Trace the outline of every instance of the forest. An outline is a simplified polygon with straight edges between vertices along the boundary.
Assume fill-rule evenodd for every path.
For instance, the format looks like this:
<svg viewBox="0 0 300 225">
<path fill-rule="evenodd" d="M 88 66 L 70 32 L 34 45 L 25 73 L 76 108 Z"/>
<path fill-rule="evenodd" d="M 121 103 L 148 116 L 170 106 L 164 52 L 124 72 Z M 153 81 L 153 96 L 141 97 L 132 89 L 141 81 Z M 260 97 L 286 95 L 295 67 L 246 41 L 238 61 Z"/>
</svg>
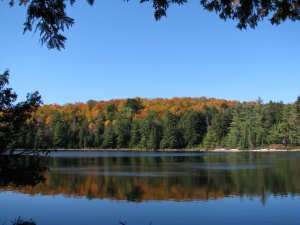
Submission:
<svg viewBox="0 0 300 225">
<path fill-rule="evenodd" d="M 204 149 L 227 148 L 250 149 L 278 146 L 285 148 L 295 148 L 300 145 L 300 95 L 294 103 L 272 102 L 264 103 L 262 99 L 250 102 L 241 102 L 202 97 L 198 98 L 176 98 L 168 99 L 158 98 L 154 99 L 138 98 L 118 99 L 106 101 L 100 101 L 90 100 L 85 103 L 77 103 L 62 105 L 44 105 L 38 108 L 31 116 L 21 130 L 15 137 L 9 147 L 13 149 L 140 149 L 147 150 L 170 149 L 191 149 L 195 148 Z"/>
</svg>

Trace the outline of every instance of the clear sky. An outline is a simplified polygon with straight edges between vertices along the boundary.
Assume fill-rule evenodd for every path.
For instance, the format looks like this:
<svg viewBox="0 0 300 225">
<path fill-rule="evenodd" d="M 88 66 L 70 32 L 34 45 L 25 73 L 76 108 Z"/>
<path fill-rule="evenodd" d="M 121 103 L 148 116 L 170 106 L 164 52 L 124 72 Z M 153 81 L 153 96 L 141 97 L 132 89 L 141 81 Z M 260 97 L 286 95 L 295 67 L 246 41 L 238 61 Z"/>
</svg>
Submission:
<svg viewBox="0 0 300 225">
<path fill-rule="evenodd" d="M 279 26 L 273 26 L 267 21 L 262 23 L 254 30 L 250 29 L 241 31 L 235 27 L 236 22 L 220 20 L 216 14 L 203 11 L 198 1 L 193 1 L 183 6 L 171 6 L 168 12 L 168 17 L 156 22 L 153 16 L 153 10 L 148 3 L 141 4 L 134 0 L 127 3 L 122 0 L 96 0 L 93 7 L 88 6 L 84 1 L 80 1 L 73 7 L 69 9 L 69 15 L 76 19 L 75 26 L 65 33 L 68 38 L 65 51 L 49 50 L 38 43 L 39 34 L 30 33 L 22 34 L 25 17 L 25 9 L 17 5 L 10 9 L 6 1 L 0 1 L 1 28 L 0 43 L 0 72 L 9 69 L 11 73 L 11 85 L 22 99 L 29 92 L 37 90 L 41 93 L 45 104 L 56 103 L 83 102 L 90 99 L 103 100 L 140 96 L 149 98 L 162 97 L 167 98 L 176 97 L 194 97 L 203 96 L 245 101 L 254 100 L 260 97 L 266 101 L 271 100 L 289 102 L 293 102 L 300 93 L 300 23 L 287 22 Z"/>
</svg>

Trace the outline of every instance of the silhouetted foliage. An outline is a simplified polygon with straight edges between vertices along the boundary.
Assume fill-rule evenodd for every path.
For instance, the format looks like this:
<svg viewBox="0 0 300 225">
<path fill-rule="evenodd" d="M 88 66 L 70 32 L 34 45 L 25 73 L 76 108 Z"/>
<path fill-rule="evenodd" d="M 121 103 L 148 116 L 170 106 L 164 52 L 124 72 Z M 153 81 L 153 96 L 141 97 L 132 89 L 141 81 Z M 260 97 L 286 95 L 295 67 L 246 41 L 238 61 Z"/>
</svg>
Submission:
<svg viewBox="0 0 300 225">
<path fill-rule="evenodd" d="M 29 156 L 17 155 L 5 155 L 0 157 L 0 186 L 24 186 L 28 185 L 33 186 L 41 182 L 45 181 L 44 173 L 47 169 L 46 159 L 36 155 Z"/>
<path fill-rule="evenodd" d="M 24 149 L 28 146 L 31 148 L 42 145 L 43 141 L 48 134 L 43 132 L 44 128 L 43 126 L 36 126 L 32 125 L 37 121 L 32 121 L 32 124 L 28 123 L 32 117 L 32 113 L 37 110 L 41 103 L 41 96 L 36 92 L 27 95 L 27 100 L 16 104 L 14 104 L 17 98 L 17 94 L 12 89 L 7 87 L 9 83 L 9 72 L 5 70 L 4 74 L 0 75 L 0 186 L 5 186 L 9 185 L 13 186 L 34 185 L 44 180 L 43 173 L 46 169 L 41 158 L 37 155 L 37 151 L 34 151 L 34 155 L 26 157 L 22 157 L 21 155 L 27 153 L 33 153 Z M 25 147 L 22 151 L 15 153 L 15 148 L 20 142 L 24 143 Z M 30 134 L 36 134 L 34 139 Z"/>
<path fill-rule="evenodd" d="M 256 27 L 258 22 L 265 18 L 269 18 L 271 23 L 277 25 L 286 20 L 296 21 L 300 19 L 300 1 L 280 0 L 221 0 L 202 0 L 200 1 L 204 8 L 209 11 L 213 11 L 219 14 L 220 18 L 224 20 L 231 19 L 239 21 L 237 27 L 240 29 L 245 29 L 248 25 L 252 28 Z"/>
<path fill-rule="evenodd" d="M 200 0 L 200 4 L 205 10 L 215 12 L 224 20 L 230 19 L 238 21 L 237 27 L 240 29 L 246 29 L 248 26 L 252 28 L 256 27 L 258 22 L 266 18 L 270 19 L 271 23 L 277 25 L 286 20 L 297 21 L 300 19 L 300 1 L 280 0 Z M 35 30 L 40 32 L 40 40 L 41 44 L 46 44 L 49 49 L 57 49 L 59 50 L 65 47 L 65 41 L 68 39 L 61 33 L 68 29 L 74 25 L 74 19 L 68 16 L 66 12 L 68 6 L 73 6 L 76 1 L 74 0 L 19 0 L 19 5 L 23 5 L 27 7 L 27 18 L 24 24 L 24 32 Z M 181 5 L 188 3 L 188 0 L 140 0 L 140 3 L 150 2 L 154 10 L 154 16 L 156 20 L 160 20 L 162 17 L 167 16 L 167 11 L 170 6 L 174 4 Z M 88 4 L 92 5 L 94 4 L 94 0 L 87 0 Z M 12 7 L 16 1 L 10 0 L 9 2 Z M 131 0 L 124 0 L 128 2 Z"/>
<path fill-rule="evenodd" d="M 13 221 L 12 220 L 12 225 L 36 225 L 36 222 L 31 219 L 29 220 L 24 220 L 19 217 L 19 218 Z"/>
<path fill-rule="evenodd" d="M 140 110 L 144 108 L 142 104 L 140 99 L 138 99 L 130 98 L 126 100 L 125 106 L 131 109 L 134 114 L 140 113 Z"/>
<path fill-rule="evenodd" d="M 0 144 L 0 155 L 9 150 L 13 151 L 14 148 L 22 127 L 27 126 L 26 121 L 31 118 L 31 113 L 37 110 L 37 108 L 42 104 L 41 97 L 37 91 L 31 94 L 27 94 L 27 100 L 25 101 L 14 104 L 17 98 L 17 94 L 10 88 L 6 87 L 9 83 L 9 72 L 5 71 L 0 77 Z"/>
</svg>

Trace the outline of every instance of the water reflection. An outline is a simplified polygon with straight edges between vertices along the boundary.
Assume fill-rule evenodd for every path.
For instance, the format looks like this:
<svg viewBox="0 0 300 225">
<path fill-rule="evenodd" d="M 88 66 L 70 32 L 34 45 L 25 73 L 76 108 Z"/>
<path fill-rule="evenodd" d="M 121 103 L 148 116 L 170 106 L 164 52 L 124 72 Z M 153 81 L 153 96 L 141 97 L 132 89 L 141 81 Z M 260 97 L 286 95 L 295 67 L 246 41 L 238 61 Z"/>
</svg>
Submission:
<svg viewBox="0 0 300 225">
<path fill-rule="evenodd" d="M 33 187 L 29 186 L 21 187 L 8 186 L 2 189 L 15 191 L 29 194 L 56 195 L 61 194 L 72 197 L 101 198 L 132 201 L 137 202 L 151 200 L 174 200 L 178 201 L 203 200 L 222 198 L 226 196 L 260 196 L 264 203 L 268 195 L 298 195 L 300 191 L 300 153 L 296 152 L 286 153 L 238 153 L 234 154 L 178 153 L 125 153 L 108 152 L 100 153 L 65 152 L 52 155 L 48 162 L 50 170 L 45 175 L 46 181 Z"/>
<path fill-rule="evenodd" d="M 47 158 L 43 157 L 39 157 L 38 155 L 27 156 L 17 155 L 0 155 L 0 187 L 14 187 L 31 186 L 35 186 L 36 184 L 43 183 L 45 180 L 44 174 L 47 169 L 46 162 Z"/>
</svg>

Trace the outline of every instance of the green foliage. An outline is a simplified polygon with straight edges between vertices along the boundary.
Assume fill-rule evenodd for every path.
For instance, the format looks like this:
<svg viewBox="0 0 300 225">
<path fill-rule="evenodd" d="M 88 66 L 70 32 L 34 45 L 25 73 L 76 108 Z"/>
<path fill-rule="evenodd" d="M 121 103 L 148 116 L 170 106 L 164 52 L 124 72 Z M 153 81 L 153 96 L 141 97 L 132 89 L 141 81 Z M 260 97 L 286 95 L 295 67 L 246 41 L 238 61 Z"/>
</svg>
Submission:
<svg viewBox="0 0 300 225">
<path fill-rule="evenodd" d="M 100 148 L 103 142 L 103 137 L 104 129 L 105 129 L 103 121 L 99 121 L 99 122 L 96 127 L 95 140 L 95 146 L 96 148 Z"/>
<path fill-rule="evenodd" d="M 66 134 L 65 128 L 62 122 L 58 121 L 58 123 L 57 121 L 54 128 L 54 132 L 53 145 L 54 147 L 59 148 L 59 147 L 61 148 L 65 147 L 65 142 L 66 138 L 65 134 Z"/>
<path fill-rule="evenodd" d="M 142 139 L 141 132 L 141 121 L 142 121 L 141 119 L 137 119 L 132 122 L 131 133 L 131 137 L 129 147 L 132 148 L 138 148 L 140 147 L 141 137 Z"/>
<path fill-rule="evenodd" d="M 113 125 L 110 122 L 109 125 L 105 127 L 105 130 L 103 135 L 103 139 L 102 148 L 106 148 L 111 149 L 116 148 L 116 136 Z"/>
<path fill-rule="evenodd" d="M 125 106 L 131 109 L 133 114 L 137 114 L 141 111 L 140 110 L 144 108 L 140 100 L 138 99 L 134 99 L 130 98 L 126 100 Z"/>
<path fill-rule="evenodd" d="M 96 105 L 97 101 L 90 99 L 92 100 L 88 100 L 87 103 L 88 106 L 90 110 L 91 109 Z"/>
<path fill-rule="evenodd" d="M 300 113 L 300 94 L 297 98 L 297 99 L 295 103 L 296 109 L 299 116 Z"/>
<path fill-rule="evenodd" d="M 269 139 L 270 143 L 281 144 L 283 144 L 287 146 L 296 146 L 300 144 L 299 139 L 299 117 L 297 111 L 297 106 L 295 105 L 286 105 L 284 108 L 282 117 L 282 121 L 279 123 L 274 125 L 270 132 Z"/>
<path fill-rule="evenodd" d="M 163 134 L 160 146 L 161 146 L 162 149 L 178 149 L 183 147 L 184 145 L 183 140 L 183 136 L 180 129 L 179 128 L 178 124 L 179 118 L 175 115 L 167 111 L 164 116 L 163 125 Z"/>
<path fill-rule="evenodd" d="M 158 118 L 157 114 L 155 111 L 151 111 L 145 118 L 144 117 L 141 123 L 141 141 L 140 143 L 142 148 L 156 150 L 154 149 L 159 149 L 161 140 L 162 138 L 162 133 L 163 127 L 162 122 L 160 118 Z"/>
<path fill-rule="evenodd" d="M 206 118 L 202 113 L 194 111 L 189 111 L 182 116 L 180 120 L 180 125 L 183 135 L 184 142 L 184 146 L 186 146 L 189 148 L 198 146 L 202 141 L 207 129 Z"/>
<path fill-rule="evenodd" d="M 227 143 L 228 147 L 237 147 L 243 149 L 252 149 L 256 147 L 261 147 L 266 145 L 267 141 L 267 135 L 266 137 L 267 132 L 263 125 L 263 107 L 262 103 L 259 99 L 258 101 L 252 104 L 248 103 L 244 105 L 239 105 L 234 109 L 232 121 L 230 125 Z"/>
<path fill-rule="evenodd" d="M 227 137 L 229 127 L 232 120 L 232 115 L 230 110 L 226 107 L 226 111 L 223 107 L 213 118 L 211 124 L 208 128 L 206 135 L 203 141 L 203 147 L 206 148 L 212 149 L 218 147 L 225 147 L 226 145 L 226 135 Z"/>
<path fill-rule="evenodd" d="M 0 155 L 9 149 L 13 150 L 15 148 L 17 140 L 20 138 L 20 133 L 26 125 L 26 121 L 31 117 L 31 113 L 35 111 L 40 106 L 42 102 L 41 97 L 37 91 L 31 94 L 27 94 L 27 98 L 26 101 L 21 102 L 14 104 L 17 98 L 17 94 L 10 88 L 6 87 L 9 83 L 9 72 L 5 70 L 4 74 L 0 74 L 0 144 Z"/>
<path fill-rule="evenodd" d="M 113 103 L 109 102 L 111 103 L 109 103 L 106 105 L 107 117 L 108 120 L 113 121 L 115 115 L 117 111 L 117 106 Z"/>
<path fill-rule="evenodd" d="M 132 123 L 131 109 L 126 107 L 125 107 L 117 114 L 115 122 L 115 131 L 117 138 L 117 147 L 120 148 L 128 148 L 129 146 L 130 139 L 131 133 L 131 121 Z"/>
<path fill-rule="evenodd" d="M 299 99 L 293 104 L 287 104 L 271 102 L 264 104 L 260 98 L 255 102 L 241 103 L 230 106 L 219 101 L 214 104 L 204 106 L 201 110 L 197 111 L 190 108 L 181 109 L 182 105 L 177 102 L 168 102 L 167 110 L 163 112 L 164 107 L 154 108 L 152 103 L 145 104 L 145 108 L 141 108 L 142 103 L 137 100 L 120 100 L 109 102 L 91 102 L 92 108 L 88 105 L 81 105 L 82 109 L 68 106 L 67 112 L 64 107 L 56 106 L 40 112 L 27 119 L 27 123 L 21 127 L 17 134 L 11 140 L 9 146 L 26 149 L 71 148 L 104 148 L 108 149 L 121 148 L 137 148 L 155 150 L 160 148 L 164 149 L 201 148 L 211 149 L 218 148 L 228 148 L 251 149 L 265 147 L 274 144 L 283 144 L 287 146 L 300 146 L 300 114 L 298 110 Z"/>
</svg>

